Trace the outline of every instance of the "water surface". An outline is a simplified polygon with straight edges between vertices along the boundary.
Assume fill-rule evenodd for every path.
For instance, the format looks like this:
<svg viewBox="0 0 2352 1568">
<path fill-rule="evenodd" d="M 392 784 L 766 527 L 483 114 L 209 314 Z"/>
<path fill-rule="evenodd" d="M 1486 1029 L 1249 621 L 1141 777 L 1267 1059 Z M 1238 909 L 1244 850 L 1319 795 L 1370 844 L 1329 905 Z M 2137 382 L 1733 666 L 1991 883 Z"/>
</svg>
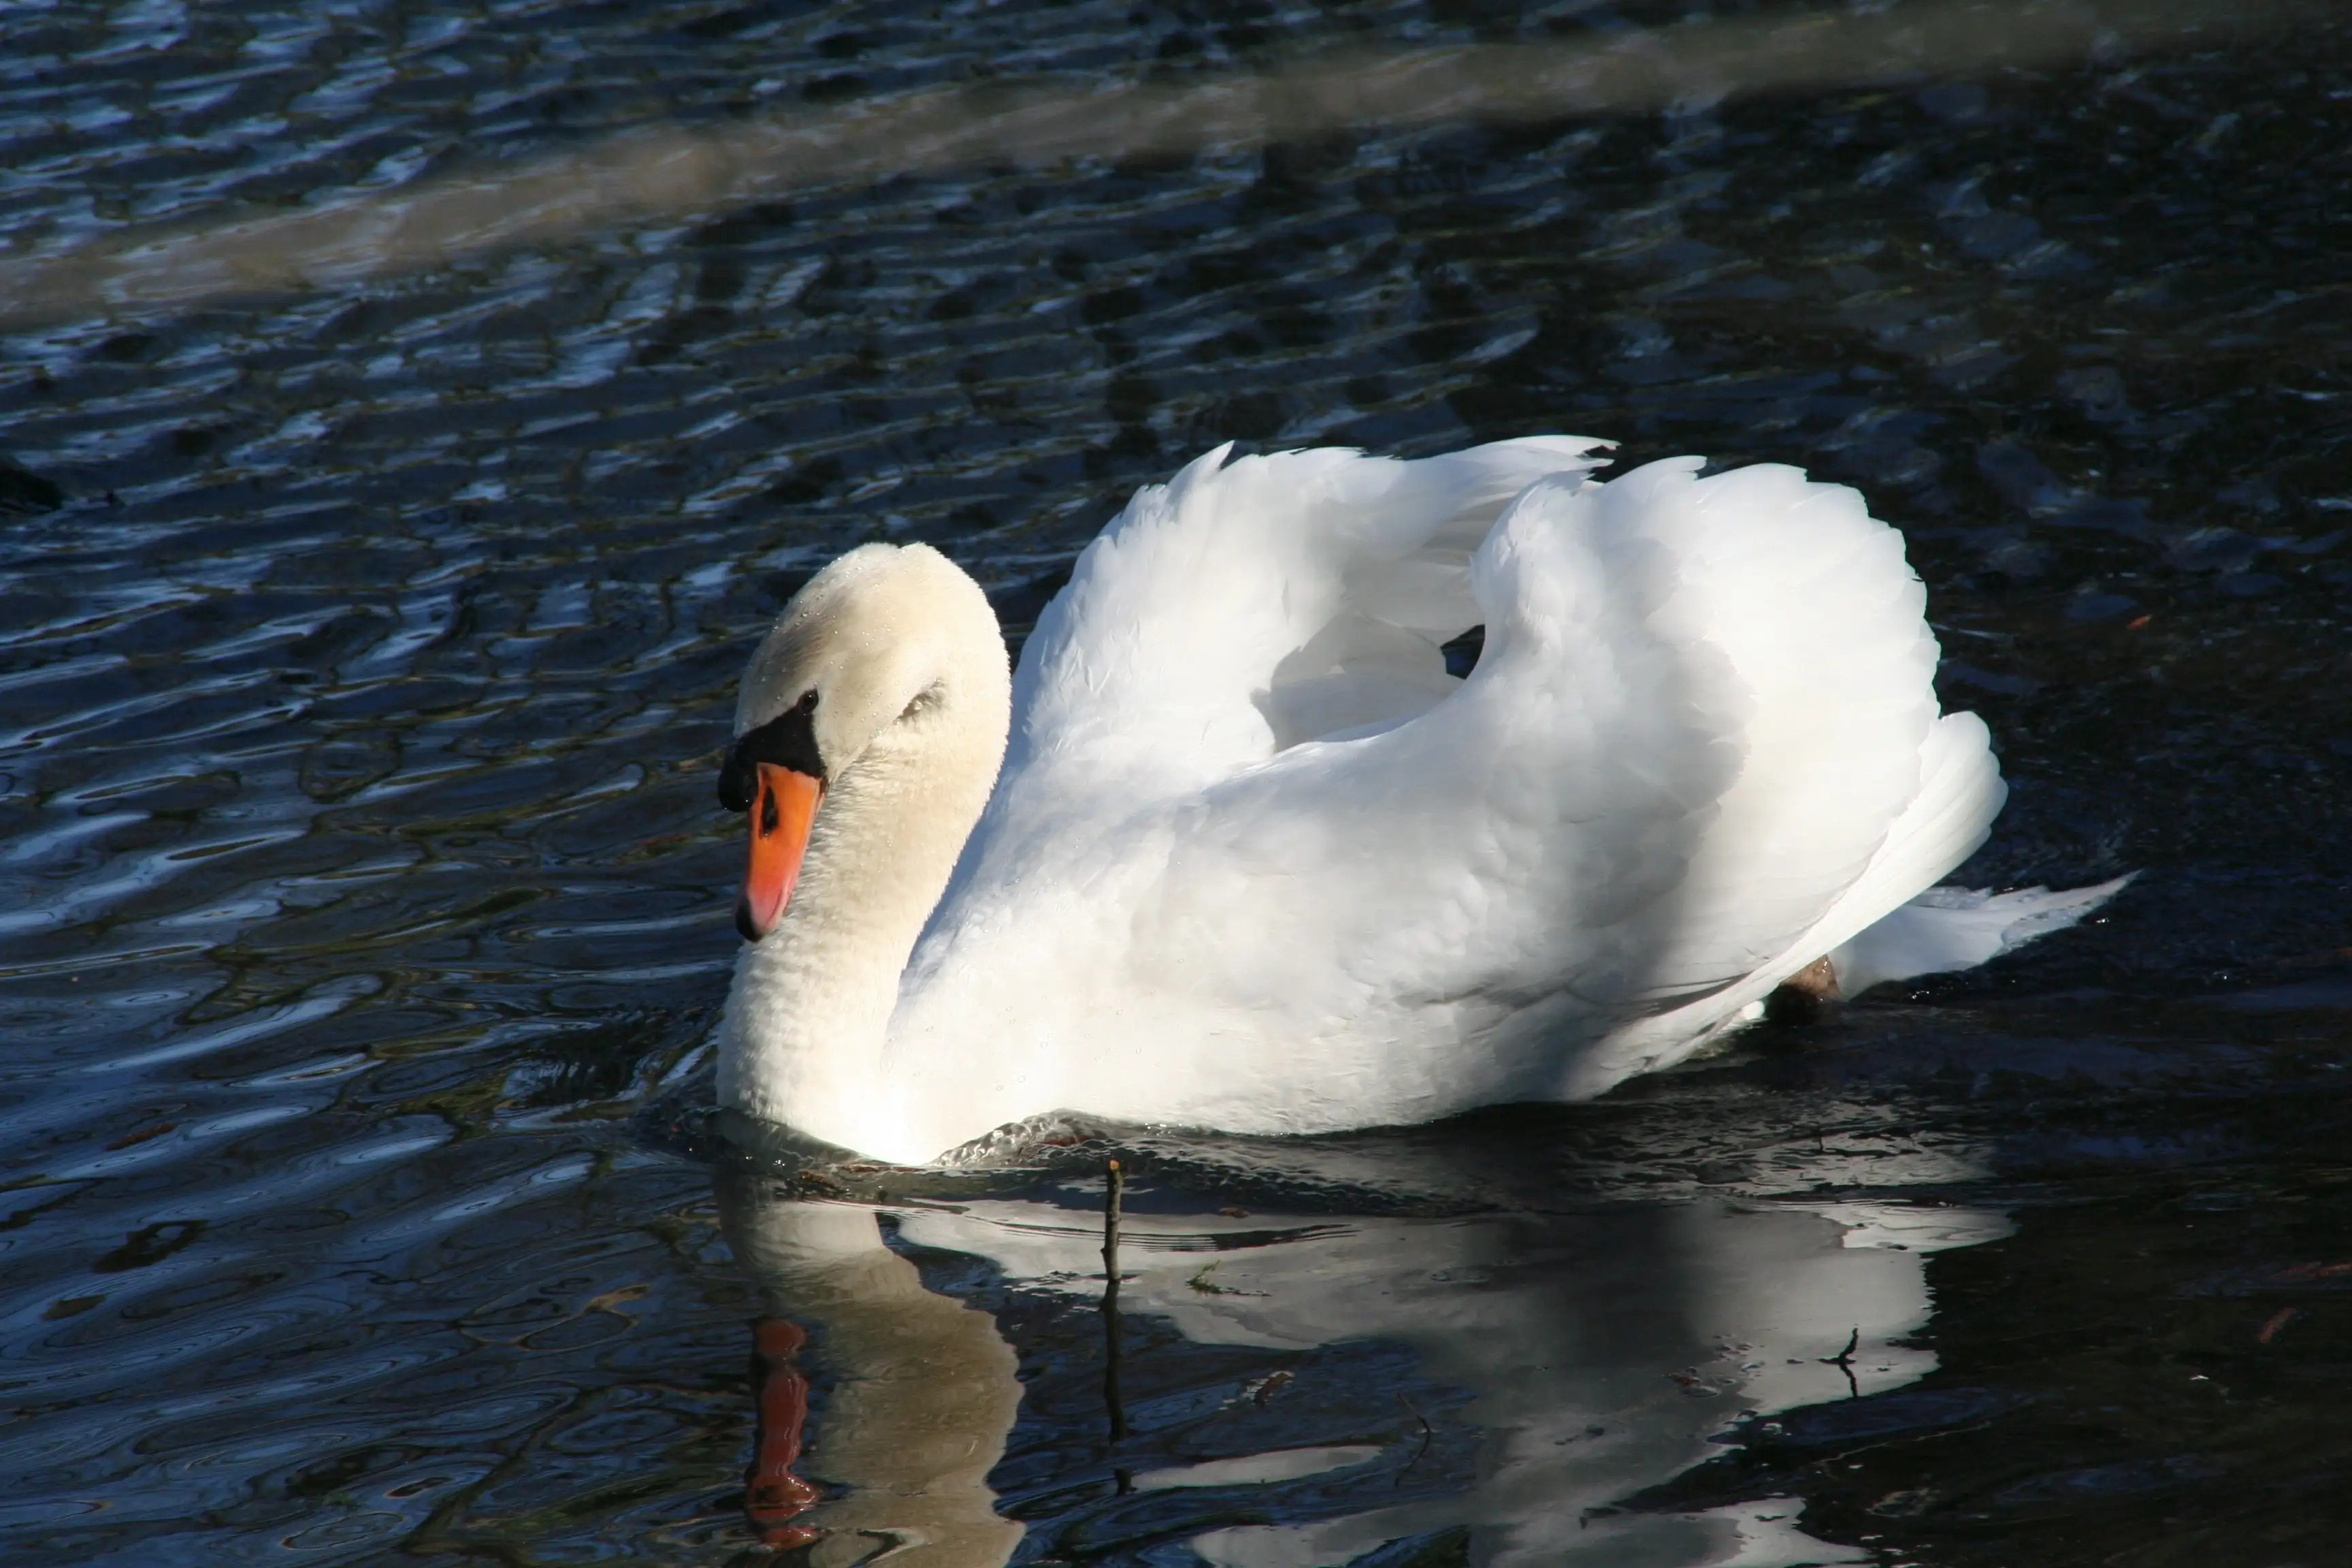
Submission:
<svg viewBox="0 0 2352 1568">
<path fill-rule="evenodd" d="M 1216 442 L 1346 442 L 1413 455 L 1546 428 L 1618 437 L 1627 456 L 1790 461 L 1864 489 L 1928 582 L 1946 700 L 1990 721 L 2015 793 L 1972 884 L 2072 883 L 2142 871 L 2110 918 L 1978 973 L 1919 985 L 1577 1107 L 1294 1149 L 1163 1139 L 1133 1145 L 1136 1279 L 1121 1312 L 1124 1436 L 1111 1441 L 1095 1243 L 1102 1148 L 963 1191 L 897 1191 L 845 1252 L 970 1339 L 969 1441 L 1002 1447 L 957 1515 L 1023 1562 L 1486 1562 L 1610 1541 L 1611 1561 L 1926 1563 L 2283 1565 L 2327 1562 L 2344 1533 L 2349 831 L 2352 321 L 2352 48 L 2340 24 L 1990 78 L 1679 105 L 1665 114 L 1336 134 L 1246 151 L 892 178 L 374 281 L 61 321 L 0 338 L 0 1147 L 1 1540 L 23 1563 L 856 1561 L 872 1518 L 799 1546 L 744 1482 L 782 1388 L 761 1325 L 806 1320 L 811 1476 L 856 1367 L 816 1285 L 762 1268 L 751 1237 L 825 1191 L 712 1164 L 698 1052 L 726 987 L 739 827 L 710 798 L 736 670 L 785 594 L 829 554 L 866 538 L 933 541 L 981 577 L 1017 637 L 1059 569 L 1129 491 Z M 0 107 L 0 244 L 46 252 L 157 224 L 284 209 L 667 127 L 1013 74 L 1113 83 L 1245 68 L 1273 47 L 1566 39 L 1680 19 L 1661 6 L 492 5 L 300 4 L 236 8 L 67 3 L 11 12 Z M 1412 1310 L 1370 1309 L 1411 1275 Z"/>
</svg>

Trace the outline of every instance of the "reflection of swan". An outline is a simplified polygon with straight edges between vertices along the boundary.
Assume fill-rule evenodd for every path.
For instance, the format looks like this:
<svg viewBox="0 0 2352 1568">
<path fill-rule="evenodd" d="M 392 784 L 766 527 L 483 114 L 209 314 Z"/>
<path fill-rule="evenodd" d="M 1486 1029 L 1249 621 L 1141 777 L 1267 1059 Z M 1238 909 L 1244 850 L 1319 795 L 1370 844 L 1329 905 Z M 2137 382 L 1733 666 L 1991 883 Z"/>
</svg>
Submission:
<svg viewBox="0 0 2352 1568">
<path fill-rule="evenodd" d="M 1736 1416 L 1893 1387 L 1927 1371 L 1932 1358 L 1898 1343 L 1927 1320 L 1922 1252 L 1999 1234 L 1999 1220 L 1966 1211 L 1831 1205 L 1819 1207 L 1703 1205 L 1600 1214 L 1381 1219 L 1130 1215 L 1122 1248 L 1122 1298 L 1129 1321 L 1163 1320 L 1195 1346 L 1254 1347 L 1276 1355 L 1351 1341 L 1399 1343 L 1415 1352 L 1413 1376 L 1470 1395 L 1439 1418 L 1450 1439 L 1470 1427 L 1477 1453 L 1446 1493 L 1394 1501 L 1429 1436 L 1417 1411 L 1351 1415 L 1343 1441 L 1252 1443 L 1264 1412 L 1237 1386 L 1223 1407 L 1193 1399 L 1171 1436 L 1144 1423 L 1122 1449 L 1137 1500 L 1196 1488 L 1209 1525 L 1192 1543 L 1210 1562 L 1267 1568 L 1344 1563 L 1391 1540 L 1468 1525 L 1475 1562 L 1747 1564 L 1844 1560 L 1793 1530 L 1787 1507 L 1741 1507 L 1703 1514 L 1591 1514 L 1718 1452 L 1706 1439 Z M 931 1495 L 936 1466 L 910 1482 L 893 1474 L 885 1430 L 926 1432 L 908 1473 L 945 1452 L 992 1458 L 1003 1451 L 1019 1394 L 1012 1355 L 978 1315 L 940 1297 L 929 1316 L 912 1309 L 913 1269 L 885 1250 L 867 1211 L 761 1203 L 749 1184 L 734 1189 L 729 1235 L 761 1237 L 743 1250 L 777 1310 L 817 1318 L 825 1355 L 845 1391 L 819 1417 L 816 1455 L 842 1437 L 866 1458 L 852 1496 L 811 1517 L 831 1526 L 934 1540 L 942 1562 L 993 1563 L 1014 1544 L 1013 1526 L 988 1527 L 978 1472 L 958 1468 L 953 1546 Z M 992 1258 L 1013 1285 L 1087 1310 L 1099 1291 L 1098 1216 L 1040 1203 L 991 1202 L 898 1215 L 908 1243 Z M 1287 1410 L 1387 1408 L 1387 1394 L 1318 1385 L 1310 1370 L 1278 1395 Z M 815 1274 L 777 1273 L 781 1235 L 835 1237 Z M 941 1393 L 928 1426 L 915 1414 L 933 1379 Z M 1271 1512 L 1286 1522 L 1236 1526 L 1222 1521 Z M 869 1280 L 880 1292 L 869 1307 L 851 1287 Z M 852 1329 L 871 1313 L 890 1327 Z"/>
<path fill-rule="evenodd" d="M 1594 442 L 1542 437 L 1409 463 L 1333 450 L 1195 461 L 1168 487 L 1146 489 L 1088 549 L 1040 622 L 1009 691 L 998 627 L 977 585 L 929 547 L 862 546 L 797 594 L 746 672 L 720 795 L 753 818 L 740 961 L 721 1035 L 720 1094 L 736 1110 L 866 1153 L 914 1162 L 1041 1110 L 1276 1134 L 1423 1121 L 1486 1103 L 1582 1097 L 1684 1056 L 1827 953 L 1857 980 L 1961 966 L 2076 917 L 2103 893 L 1906 904 L 1982 841 L 2004 793 L 1979 720 L 1937 712 L 1922 590 L 1896 535 L 1851 492 L 1768 465 L 1700 479 L 1687 458 L 1590 483 Z M 1466 680 L 1449 675 L 1440 643 L 1480 625 L 1485 643 Z M 1872 927 L 1900 910 L 1897 940 L 1874 943 Z"/>
<path fill-rule="evenodd" d="M 778 1376 L 771 1349 L 797 1349 L 799 1334 L 778 1328 L 815 1328 L 823 1363 L 836 1378 L 817 1417 L 817 1440 L 798 1467 L 799 1476 L 838 1489 L 776 1538 L 822 1532 L 814 1561 L 822 1568 L 897 1547 L 889 1561 L 914 1568 L 996 1568 L 1021 1538 L 1021 1526 L 997 1516 L 984 1478 L 999 1458 L 1021 1394 L 1013 1352 L 986 1315 L 923 1288 L 913 1266 L 884 1246 L 871 1208 L 768 1199 L 752 1179 L 730 1173 L 720 1178 L 720 1215 L 731 1248 L 767 1297 L 757 1356 L 768 1378 Z M 755 1475 L 751 1508 L 780 1524 L 793 1510 L 775 1507 L 775 1492 L 808 1496 L 781 1474 Z M 772 1435 L 789 1458 L 799 1434 Z"/>
</svg>

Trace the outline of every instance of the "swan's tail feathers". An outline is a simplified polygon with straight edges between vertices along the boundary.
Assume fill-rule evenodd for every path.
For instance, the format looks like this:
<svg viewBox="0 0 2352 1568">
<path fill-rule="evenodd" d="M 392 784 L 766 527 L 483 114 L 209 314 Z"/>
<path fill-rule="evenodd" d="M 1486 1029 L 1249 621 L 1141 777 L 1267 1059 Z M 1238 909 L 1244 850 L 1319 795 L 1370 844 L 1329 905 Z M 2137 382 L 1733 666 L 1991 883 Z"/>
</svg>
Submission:
<svg viewBox="0 0 2352 1568">
<path fill-rule="evenodd" d="M 1933 888 L 1886 915 L 1829 954 L 1843 994 L 1850 996 L 1878 984 L 1971 968 L 2076 923 L 2105 904 L 2134 879 L 2135 872 L 2101 884 L 2054 891 L 2041 886 L 2003 893 L 1948 887 Z"/>
<path fill-rule="evenodd" d="M 1972 712 L 1941 715 L 1930 731 L 1921 754 L 1921 788 L 1895 820 L 1865 869 L 1822 920 L 1783 960 L 1789 973 L 1848 942 L 1962 863 L 1985 842 L 2007 796 L 1984 722 Z"/>
<path fill-rule="evenodd" d="M 1614 1032 L 1602 1046 L 1578 1058 L 1562 1084 L 1561 1098 L 1588 1099 L 1636 1072 L 1656 1070 L 1684 1059 L 1722 1034 L 1763 1016 L 1764 999 L 1773 989 L 1825 954 L 1844 955 L 1865 933 L 1908 907 L 1907 902 L 1958 866 L 1984 842 L 2007 796 L 1985 725 L 1975 713 L 1943 714 L 1935 721 L 1920 753 L 1920 788 L 1893 822 L 1864 870 L 1827 910 L 1774 961 L 1757 967 L 1741 981 L 1686 1007 L 1649 1016 Z M 1846 962 L 1832 956 L 1845 994 Z"/>
</svg>

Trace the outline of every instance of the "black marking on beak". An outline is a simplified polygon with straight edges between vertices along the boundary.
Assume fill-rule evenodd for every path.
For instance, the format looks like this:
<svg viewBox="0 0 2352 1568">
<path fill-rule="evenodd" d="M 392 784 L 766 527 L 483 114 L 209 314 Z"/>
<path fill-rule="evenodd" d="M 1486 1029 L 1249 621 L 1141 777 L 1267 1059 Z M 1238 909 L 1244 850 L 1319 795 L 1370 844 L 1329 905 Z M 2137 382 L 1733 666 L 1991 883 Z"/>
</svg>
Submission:
<svg viewBox="0 0 2352 1568">
<path fill-rule="evenodd" d="M 766 763 L 780 765 L 825 783 L 829 775 L 820 755 L 814 732 L 814 713 L 818 704 L 818 692 L 811 688 L 791 709 L 738 738 L 727 752 L 718 780 L 718 799 L 728 811 L 740 813 L 750 810 L 757 795 L 757 764 Z"/>
</svg>

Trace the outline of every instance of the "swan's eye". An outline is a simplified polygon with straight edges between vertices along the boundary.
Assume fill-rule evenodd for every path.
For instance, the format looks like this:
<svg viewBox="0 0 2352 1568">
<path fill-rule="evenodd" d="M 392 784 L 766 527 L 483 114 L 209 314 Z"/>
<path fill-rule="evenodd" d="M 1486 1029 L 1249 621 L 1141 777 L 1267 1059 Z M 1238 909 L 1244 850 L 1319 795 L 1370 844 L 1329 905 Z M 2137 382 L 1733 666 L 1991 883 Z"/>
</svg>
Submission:
<svg viewBox="0 0 2352 1568">
<path fill-rule="evenodd" d="M 813 688 L 804 691 L 795 705 L 795 710 L 802 713 L 813 713 L 818 702 L 818 691 Z"/>
</svg>

